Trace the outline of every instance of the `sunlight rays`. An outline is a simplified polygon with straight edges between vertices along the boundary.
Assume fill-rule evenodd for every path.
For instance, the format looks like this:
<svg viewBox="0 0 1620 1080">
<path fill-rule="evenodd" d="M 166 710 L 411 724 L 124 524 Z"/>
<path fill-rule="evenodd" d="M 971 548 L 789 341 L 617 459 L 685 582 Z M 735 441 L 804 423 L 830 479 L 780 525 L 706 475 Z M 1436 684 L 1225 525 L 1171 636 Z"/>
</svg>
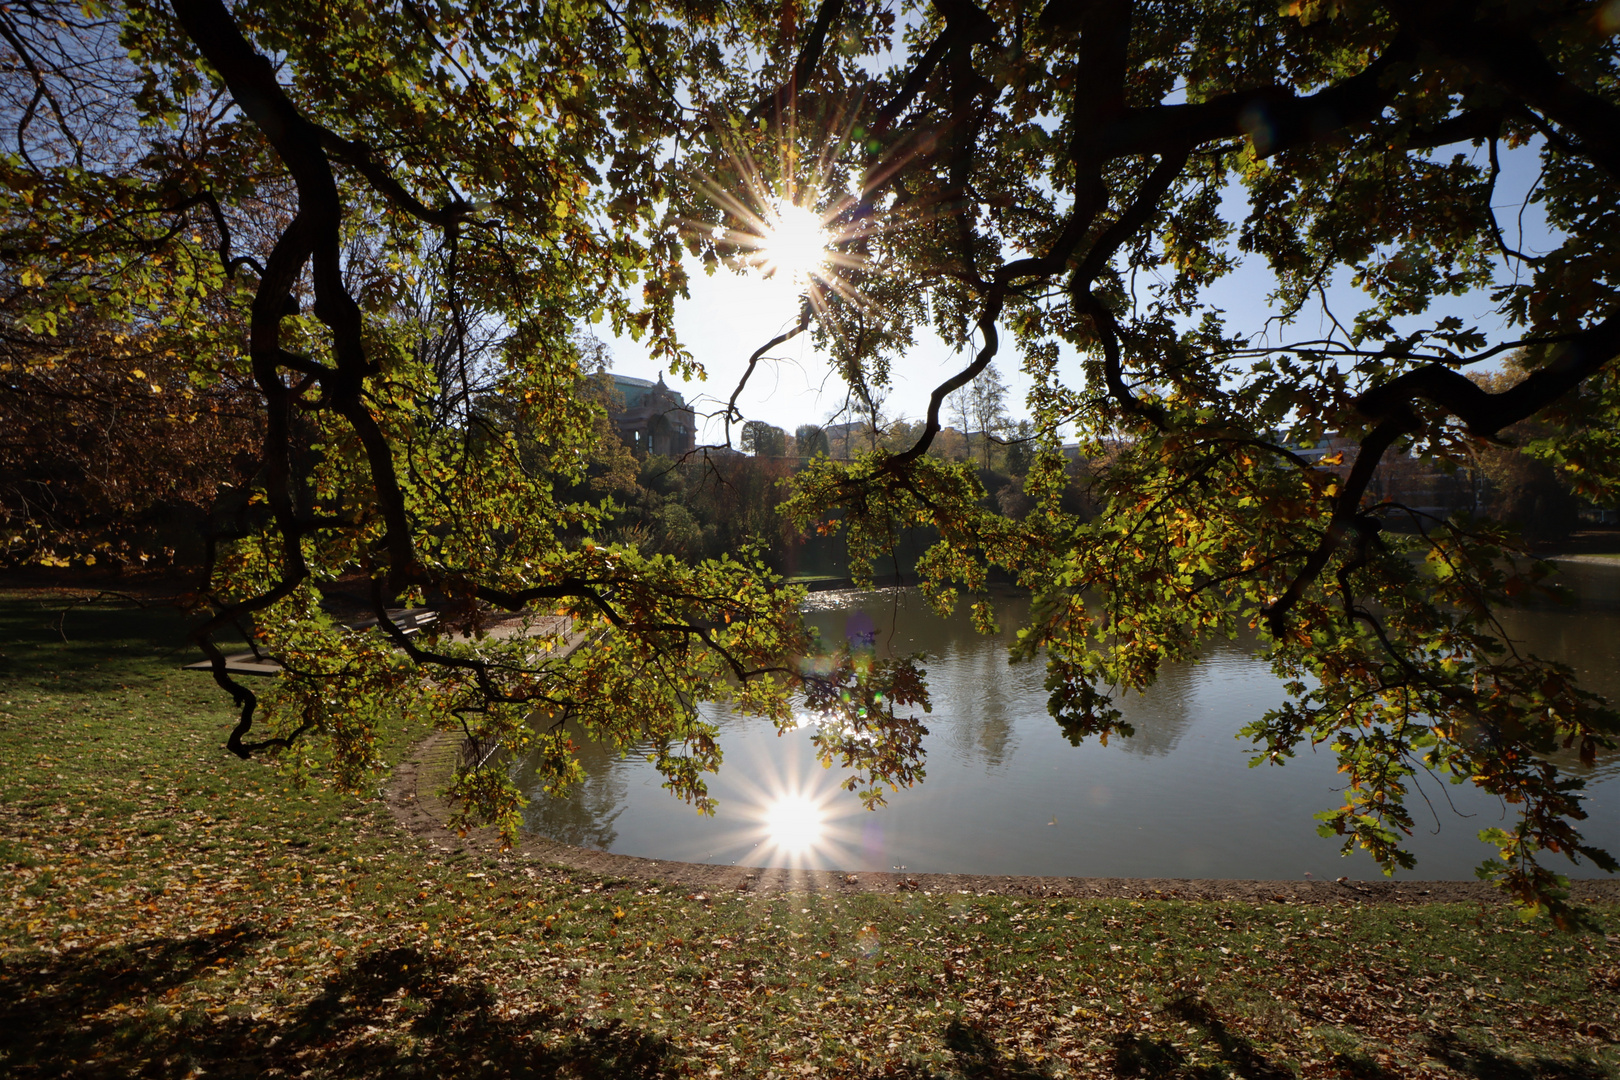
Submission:
<svg viewBox="0 0 1620 1080">
<path fill-rule="evenodd" d="M 747 829 L 758 837 L 756 856 L 762 864 L 795 868 L 839 865 L 841 860 L 847 860 L 854 833 L 846 819 L 860 808 L 841 805 L 836 797 L 842 792 L 817 769 L 797 775 L 762 776 L 753 791 L 744 796 Z"/>
<path fill-rule="evenodd" d="M 746 742 L 728 751 L 727 763 L 737 769 L 719 811 L 730 823 L 718 844 L 735 852 L 737 864 L 799 869 L 821 869 L 862 866 L 879 861 L 866 857 L 869 812 L 842 788 L 840 770 L 821 767 L 807 741 L 821 718 L 812 711 L 798 706 L 774 734 L 763 736 L 774 743 L 779 738 L 800 742 L 804 752 L 784 756 L 750 747 Z"/>
<path fill-rule="evenodd" d="M 807 286 L 813 277 L 822 276 L 833 254 L 829 246 L 831 239 L 820 216 L 815 211 L 784 200 L 776 203 L 766 215 L 764 231 L 760 239 L 754 262 L 766 277 L 781 275 L 797 288 Z"/>
<path fill-rule="evenodd" d="M 689 231 L 705 233 L 728 264 L 780 283 L 795 309 L 807 300 L 819 316 L 827 316 L 840 301 L 859 310 L 870 306 L 858 285 L 862 272 L 871 269 L 867 244 L 882 230 L 860 197 L 860 182 L 839 179 L 849 166 L 839 161 L 850 144 L 850 131 L 833 129 L 817 140 L 820 149 L 806 162 L 798 147 L 797 119 L 790 106 L 786 122 L 772 135 L 777 161 L 769 168 L 762 166 L 739 140 L 719 131 L 728 151 L 724 178 L 705 173 L 703 194 L 725 216 L 722 225 L 693 220 L 683 223 Z"/>
<path fill-rule="evenodd" d="M 814 130 L 802 127 L 795 103 L 790 100 L 767 131 L 716 122 L 715 136 L 722 149 L 699 174 L 698 193 L 711 209 L 680 218 L 679 227 L 698 250 L 735 272 L 735 303 L 781 319 L 777 333 L 763 335 L 725 410 L 728 444 L 731 422 L 742 418 L 734 406 L 761 362 L 777 363 L 790 357 L 765 354 L 810 331 L 814 346 L 849 387 L 844 406 L 871 398 L 855 357 L 865 350 L 899 349 L 911 338 L 910 282 L 900 280 L 890 258 L 899 237 L 914 230 L 935 230 L 961 212 L 959 198 L 913 197 L 893 183 L 900 172 L 937 154 L 937 133 L 883 145 L 857 124 L 863 115 L 859 95 L 829 109 L 819 108 Z M 887 358 L 881 354 L 872 375 L 876 386 L 888 386 Z"/>
<path fill-rule="evenodd" d="M 784 794 L 766 806 L 764 816 L 769 842 L 785 854 L 800 855 L 807 853 L 820 845 L 824 839 L 825 819 L 823 808 L 816 802 L 801 795 Z"/>
</svg>

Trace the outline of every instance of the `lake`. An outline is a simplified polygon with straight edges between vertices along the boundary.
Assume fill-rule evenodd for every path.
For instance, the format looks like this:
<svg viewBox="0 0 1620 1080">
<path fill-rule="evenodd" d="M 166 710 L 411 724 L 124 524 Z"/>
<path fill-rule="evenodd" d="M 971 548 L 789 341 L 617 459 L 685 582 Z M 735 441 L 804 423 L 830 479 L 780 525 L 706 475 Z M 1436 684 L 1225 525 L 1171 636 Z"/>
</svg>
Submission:
<svg viewBox="0 0 1620 1080">
<path fill-rule="evenodd" d="M 589 778 L 563 800 L 536 794 L 526 813 L 527 827 L 558 841 L 622 854 L 691 862 L 852 870 L 1123 877 L 1290 879 L 1383 876 L 1365 853 L 1340 858 L 1337 840 L 1319 837 L 1312 814 L 1340 803 L 1334 755 L 1306 749 L 1284 766 L 1247 767 L 1252 747 L 1233 734 L 1284 698 L 1279 680 L 1240 643 L 1216 643 L 1198 663 L 1169 667 L 1146 695 L 1129 695 L 1120 703 L 1136 737 L 1071 746 L 1046 711 L 1043 664 L 1008 664 L 1006 647 L 1028 604 L 1019 595 L 996 598 L 1002 637 L 974 634 L 964 608 L 941 620 L 912 589 L 811 594 L 805 614 L 829 642 L 844 640 L 847 626 L 876 627 L 878 648 L 896 654 L 924 652 L 934 711 L 925 718 L 926 780 L 888 795 L 888 806 L 866 812 L 852 793 L 837 789 L 843 770 L 824 770 L 815 759 L 808 726 L 779 737 L 770 723 L 711 707 L 726 760 L 709 787 L 721 805 L 710 819 L 670 796 L 650 762 L 587 743 L 581 754 Z M 1571 663 L 1589 687 L 1620 699 L 1620 566 L 1565 564 L 1561 576 L 1581 597 L 1577 605 L 1521 607 L 1503 613 L 1504 626 L 1531 651 Z M 1403 879 L 1468 879 L 1490 851 L 1475 838 L 1479 829 L 1511 821 L 1505 806 L 1467 786 L 1446 785 L 1420 773 L 1410 805 L 1417 828 L 1408 845 L 1419 862 Z M 1611 753 L 1590 769 L 1559 759 L 1588 782 L 1587 840 L 1620 853 L 1620 761 Z M 1573 877 L 1607 876 L 1557 858 L 1548 864 Z"/>
</svg>

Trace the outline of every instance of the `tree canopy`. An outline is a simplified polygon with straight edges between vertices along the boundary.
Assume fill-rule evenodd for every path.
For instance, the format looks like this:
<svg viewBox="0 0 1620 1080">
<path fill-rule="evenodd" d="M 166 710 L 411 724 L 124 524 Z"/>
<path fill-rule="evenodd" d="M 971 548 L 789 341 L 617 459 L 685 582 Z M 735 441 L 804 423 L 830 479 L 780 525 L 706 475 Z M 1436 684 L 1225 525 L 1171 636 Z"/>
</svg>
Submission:
<svg viewBox="0 0 1620 1080">
<path fill-rule="evenodd" d="M 10 144 L 0 157 L 5 394 L 161 403 L 164 416 L 234 416 L 248 399 L 254 452 L 209 475 L 208 576 L 197 637 L 242 710 L 229 746 L 324 755 L 347 785 L 372 767 L 375 729 L 403 709 L 462 725 L 484 744 L 539 754 L 553 789 L 579 773 L 563 720 L 619 745 L 650 738 L 674 793 L 702 803 L 720 749 L 695 704 L 720 699 L 787 724 L 794 694 L 826 710 L 819 747 L 850 764 L 866 801 L 921 774 L 916 666 L 848 652 L 807 664 L 796 593 L 748 553 L 693 563 L 600 539 L 609 502 L 576 496 L 606 425 L 577 330 L 593 322 L 634 337 L 673 372 L 702 372 L 673 329 L 689 270 L 787 273 L 783 231 L 804 210 L 827 254 L 805 271 L 799 322 L 751 354 L 746 382 L 786 338 L 810 334 L 875 423 L 892 373 L 926 325 L 970 359 L 936 388 L 911 446 L 809 461 L 785 506 L 799 526 L 845 529 L 857 577 L 910 525 L 940 536 L 918 565 L 927 596 L 944 608 L 1004 572 L 1036 598 L 1014 653 L 1047 666 L 1052 715 L 1075 740 L 1129 733 L 1113 702 L 1217 636 L 1253 629 L 1293 698 L 1243 729 L 1265 761 L 1320 743 L 1338 755 L 1348 788 L 1324 825 L 1390 867 L 1406 865 L 1407 795 L 1416 769 L 1480 785 L 1517 809 L 1482 871 L 1531 904 L 1559 903 L 1551 854 L 1615 865 L 1580 839 L 1580 788 L 1548 761 L 1557 746 L 1590 758 L 1613 741 L 1618 718 L 1563 665 L 1519 652 L 1492 613 L 1547 574 L 1503 527 L 1368 496 L 1380 463 L 1402 454 L 1457 468 L 1533 419 L 1529 452 L 1599 502 L 1620 493 L 1620 250 L 1615 247 L 1620 148 L 1615 4 L 1530 0 L 1260 0 L 765 4 L 743 0 L 519 3 L 37 2 L 0 9 Z M 947 401 L 1005 357 L 1033 379 L 1023 513 L 993 509 L 971 464 L 929 456 Z M 585 644 L 568 657 L 476 633 L 487 609 L 570 616 Z M 287 669 L 266 694 L 227 675 L 217 640 L 242 625 Z M 1235 325 L 1212 297 L 1242 260 L 1274 278 L 1263 325 Z M 514 826 L 517 797 L 501 768 L 468 768 L 455 790 L 469 814 Z M 61 527 L 29 507 L 7 506 L 8 550 L 65 556 Z M 322 612 L 321 589 L 361 578 L 380 629 L 349 630 Z M 1067 436 L 1091 458 L 1095 516 L 1065 510 Z M 441 608 L 440 633 L 411 639 L 385 616 L 407 601 Z M 1540 168 L 1522 207 L 1499 206 L 1504 160 Z M 1504 219 L 1531 210 L 1546 221 L 1546 250 L 1522 250 Z M 1498 386 L 1466 374 L 1512 354 L 1524 377 Z M 1490 317 L 1471 323 L 1445 301 L 1481 297 Z M 1360 310 L 1328 303 L 1348 282 Z M 1344 453 L 1301 454 L 1334 439 Z"/>
<path fill-rule="evenodd" d="M 741 448 L 745 451 L 761 457 L 780 457 L 787 453 L 787 433 L 782 429 L 761 421 L 747 421 L 743 426 L 741 437 Z"/>
</svg>

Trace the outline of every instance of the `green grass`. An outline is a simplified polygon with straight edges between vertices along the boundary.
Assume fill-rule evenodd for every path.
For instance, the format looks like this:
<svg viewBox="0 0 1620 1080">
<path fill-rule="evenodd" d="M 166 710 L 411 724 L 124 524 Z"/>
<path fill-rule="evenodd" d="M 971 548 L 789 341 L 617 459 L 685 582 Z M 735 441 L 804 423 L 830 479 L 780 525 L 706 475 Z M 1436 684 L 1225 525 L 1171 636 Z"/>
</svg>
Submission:
<svg viewBox="0 0 1620 1080">
<path fill-rule="evenodd" d="M 1503 908 L 1020 900 L 990 895 L 714 896 L 599 878 L 502 857 L 433 854 L 396 826 L 380 802 L 294 787 L 271 764 L 238 761 L 221 750 L 232 716 L 206 676 L 181 672 L 180 622 L 171 614 L 105 605 L 75 606 L 60 623 L 61 600 L 13 594 L 0 602 L 0 1073 L 10 1076 L 492 1076 L 1254 1077 L 1612 1077 L 1620 1075 L 1620 948 L 1601 932 L 1572 936 L 1518 922 Z M 423 732 L 398 731 L 385 750 L 396 761 Z M 1595 913 L 1613 934 L 1617 911 Z"/>
</svg>

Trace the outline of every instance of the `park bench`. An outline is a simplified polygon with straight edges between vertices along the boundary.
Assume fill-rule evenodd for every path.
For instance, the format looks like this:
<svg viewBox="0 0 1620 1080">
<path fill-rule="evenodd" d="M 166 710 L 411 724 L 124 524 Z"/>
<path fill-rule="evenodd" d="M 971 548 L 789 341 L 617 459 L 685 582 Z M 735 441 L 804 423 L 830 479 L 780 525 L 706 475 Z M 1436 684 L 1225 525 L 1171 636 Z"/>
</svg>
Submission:
<svg viewBox="0 0 1620 1080">
<path fill-rule="evenodd" d="M 282 670 L 282 665 L 273 658 L 254 651 L 229 655 L 225 658 L 226 672 L 233 675 L 274 676 Z M 437 624 L 440 617 L 437 610 L 431 608 L 391 609 L 387 614 L 390 622 L 407 636 L 413 636 Z M 380 625 L 380 620 L 372 618 L 344 624 L 348 629 L 359 631 L 374 628 Z M 212 671 L 212 661 L 205 660 L 185 665 L 183 670 Z"/>
</svg>

